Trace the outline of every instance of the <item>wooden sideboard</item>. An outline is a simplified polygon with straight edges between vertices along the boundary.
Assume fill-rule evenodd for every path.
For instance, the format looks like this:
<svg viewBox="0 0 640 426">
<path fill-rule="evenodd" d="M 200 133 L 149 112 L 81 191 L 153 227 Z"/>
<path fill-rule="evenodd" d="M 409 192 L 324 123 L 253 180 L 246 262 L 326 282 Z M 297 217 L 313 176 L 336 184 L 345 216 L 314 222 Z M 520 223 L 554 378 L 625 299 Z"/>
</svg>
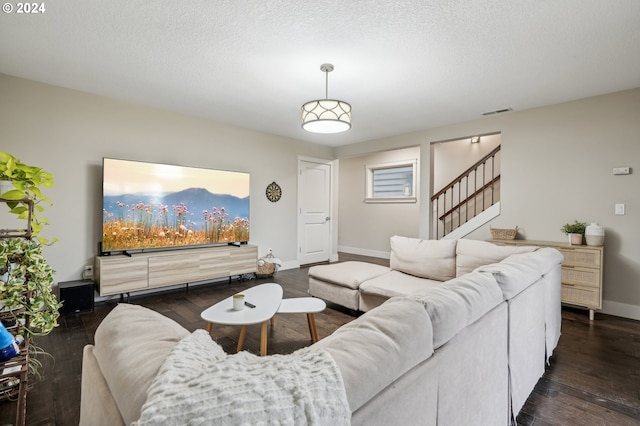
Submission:
<svg viewBox="0 0 640 426">
<path fill-rule="evenodd" d="M 191 283 L 257 272 L 257 246 L 245 244 L 238 246 L 223 246 L 167 251 L 160 251 L 136 253 L 130 256 L 122 255 L 96 256 L 95 261 L 95 274 L 100 296 L 104 296 L 157 288 L 179 284 Z"/>
<path fill-rule="evenodd" d="M 505 245 L 511 245 L 549 247 L 555 248 L 561 252 L 564 258 L 562 265 L 562 302 L 568 304 L 589 308 L 589 318 L 593 321 L 595 310 L 602 308 L 603 272 L 604 247 L 600 246 L 572 245 L 567 243 L 525 240 L 491 240 L 494 244 Z"/>
</svg>

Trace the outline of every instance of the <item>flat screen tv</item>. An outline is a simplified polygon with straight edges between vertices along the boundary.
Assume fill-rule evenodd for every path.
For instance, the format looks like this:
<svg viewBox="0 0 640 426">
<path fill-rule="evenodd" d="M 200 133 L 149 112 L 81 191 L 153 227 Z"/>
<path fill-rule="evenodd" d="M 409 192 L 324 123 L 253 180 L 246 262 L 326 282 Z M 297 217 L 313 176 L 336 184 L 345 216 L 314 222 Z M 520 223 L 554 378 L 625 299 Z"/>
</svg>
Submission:
<svg viewBox="0 0 640 426">
<path fill-rule="evenodd" d="M 100 254 L 153 250 L 245 243 L 249 240 L 250 223 L 249 219 L 250 211 L 250 173 L 180 166 L 109 158 L 103 158 L 103 231 Z"/>
</svg>

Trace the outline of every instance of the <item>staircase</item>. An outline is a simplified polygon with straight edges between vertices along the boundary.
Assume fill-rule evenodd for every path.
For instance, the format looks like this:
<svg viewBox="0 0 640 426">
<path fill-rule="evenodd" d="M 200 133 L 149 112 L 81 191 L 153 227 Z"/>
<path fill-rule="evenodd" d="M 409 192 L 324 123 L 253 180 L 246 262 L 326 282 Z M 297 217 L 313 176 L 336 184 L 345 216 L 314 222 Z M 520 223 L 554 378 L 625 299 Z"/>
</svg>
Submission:
<svg viewBox="0 0 640 426">
<path fill-rule="evenodd" d="M 462 238 L 500 214 L 500 145 L 492 151 L 458 176 L 431 197 L 433 212 L 433 231 L 436 239 L 448 238 Z"/>
</svg>

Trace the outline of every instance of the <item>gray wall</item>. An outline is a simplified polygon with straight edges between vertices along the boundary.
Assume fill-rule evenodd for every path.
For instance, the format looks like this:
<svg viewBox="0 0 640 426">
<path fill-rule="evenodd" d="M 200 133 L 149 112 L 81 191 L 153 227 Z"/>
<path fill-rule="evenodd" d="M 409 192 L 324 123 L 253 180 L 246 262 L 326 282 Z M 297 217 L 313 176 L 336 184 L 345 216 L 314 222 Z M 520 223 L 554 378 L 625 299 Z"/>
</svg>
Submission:
<svg viewBox="0 0 640 426">
<path fill-rule="evenodd" d="M 376 165 L 392 162 L 418 159 L 418 170 L 420 166 L 420 147 L 416 146 L 343 159 L 339 159 L 339 192 L 338 203 L 339 217 L 338 249 L 341 251 L 379 257 L 388 257 L 389 247 L 389 239 L 393 234 L 417 237 L 419 230 L 419 205 L 415 203 L 365 203 L 366 191 L 366 178 L 365 169 L 367 165 Z M 418 172 L 416 191 L 420 191 L 420 176 Z"/>
<path fill-rule="evenodd" d="M 330 148 L 220 124 L 175 113 L 131 104 L 4 75 L 0 75 L 0 151 L 9 152 L 28 164 L 39 166 L 55 175 L 55 187 L 44 191 L 55 203 L 47 208 L 45 216 L 51 223 L 43 233 L 46 237 L 57 237 L 60 241 L 45 249 L 45 253 L 56 272 L 56 280 L 61 281 L 79 279 L 84 266 L 93 262 L 101 236 L 102 212 L 101 188 L 102 158 L 109 157 L 230 170 L 251 172 L 251 243 L 259 245 L 259 255 L 265 255 L 269 247 L 289 267 L 297 267 L 297 237 L 295 224 L 297 220 L 297 160 L 299 155 L 333 159 Z M 284 192 L 280 202 L 272 203 L 265 198 L 265 187 L 273 181 L 279 182 Z"/>
<path fill-rule="evenodd" d="M 289 268 L 297 265 L 296 211 L 297 161 L 299 156 L 341 159 L 340 163 L 348 163 L 351 157 L 374 155 L 378 152 L 420 146 L 420 172 L 419 201 L 414 210 L 400 215 L 376 214 L 360 232 L 347 233 L 345 227 L 362 219 L 358 210 L 350 210 L 347 200 L 361 201 L 363 187 L 339 180 L 339 244 L 376 253 L 389 252 L 387 235 L 398 233 L 429 237 L 430 143 L 475 135 L 502 132 L 502 214 L 490 224 L 495 227 L 510 227 L 517 224 L 521 230 L 519 238 L 564 241 L 564 236 L 559 230 L 563 224 L 575 220 L 600 222 L 606 229 L 605 256 L 604 311 L 640 319 L 640 192 L 640 165 L 633 163 L 640 159 L 640 88 L 526 111 L 511 113 L 333 149 L 83 93 L 7 76 L 0 74 L 0 150 L 10 152 L 27 163 L 41 166 L 56 176 L 56 186 L 46 193 L 56 204 L 48 208 L 46 216 L 52 224 L 45 235 L 58 237 L 60 241 L 44 251 L 62 281 L 79 278 L 84 265 L 92 262 L 101 230 L 101 160 L 103 156 L 251 172 L 251 242 L 258 245 L 262 255 L 270 246 Z M 264 189 L 272 180 L 280 183 L 285 193 L 279 203 L 269 203 L 264 196 Z M 630 176 L 612 176 L 612 167 L 627 166 L 636 169 Z M 487 225 L 469 236 L 475 239 L 489 239 L 490 233 Z M 625 203 L 625 216 L 614 216 L 614 203 Z M 375 234 L 386 238 L 370 238 Z"/>
<path fill-rule="evenodd" d="M 604 312 L 640 319 L 640 163 L 640 88 L 519 112 L 515 112 L 378 140 L 335 148 L 337 158 L 350 157 L 416 145 L 421 145 L 421 177 L 419 233 L 422 238 L 429 238 L 430 208 L 429 203 L 430 143 L 482 134 L 502 132 L 502 161 L 501 215 L 491 222 L 491 226 L 507 228 L 519 225 L 519 238 L 555 241 L 566 241 L 559 228 L 564 224 L 576 220 L 601 223 L 606 231 L 604 277 Z M 365 245 L 366 237 L 362 234 L 359 241 L 351 241 L 352 246 L 375 251 L 388 251 L 388 243 L 381 242 L 376 246 Z M 490 239 L 490 233 L 488 224 L 469 236 L 474 239 Z M 613 176 L 612 169 L 619 166 L 629 166 L 634 170 L 631 175 Z M 614 203 L 625 203 L 626 215 L 614 215 Z M 340 217 L 347 222 L 351 213 L 340 206 Z M 371 228 L 385 227 L 385 222 L 371 223 Z M 342 192 L 345 188 L 341 186 L 341 199 L 350 197 Z"/>
</svg>

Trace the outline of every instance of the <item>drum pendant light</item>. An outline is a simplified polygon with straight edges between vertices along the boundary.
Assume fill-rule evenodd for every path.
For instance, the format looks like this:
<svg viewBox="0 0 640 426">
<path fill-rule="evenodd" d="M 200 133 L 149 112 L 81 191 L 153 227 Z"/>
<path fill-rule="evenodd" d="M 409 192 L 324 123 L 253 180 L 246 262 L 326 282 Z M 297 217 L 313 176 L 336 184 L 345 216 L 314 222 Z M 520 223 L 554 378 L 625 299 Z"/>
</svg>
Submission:
<svg viewBox="0 0 640 426">
<path fill-rule="evenodd" d="M 322 133 L 326 134 L 343 132 L 351 128 L 351 105 L 343 101 L 328 98 L 328 73 L 334 70 L 333 64 L 322 64 L 320 68 L 325 74 L 325 99 L 313 100 L 305 103 L 302 107 L 302 128 L 307 131 L 315 133 Z"/>
</svg>

